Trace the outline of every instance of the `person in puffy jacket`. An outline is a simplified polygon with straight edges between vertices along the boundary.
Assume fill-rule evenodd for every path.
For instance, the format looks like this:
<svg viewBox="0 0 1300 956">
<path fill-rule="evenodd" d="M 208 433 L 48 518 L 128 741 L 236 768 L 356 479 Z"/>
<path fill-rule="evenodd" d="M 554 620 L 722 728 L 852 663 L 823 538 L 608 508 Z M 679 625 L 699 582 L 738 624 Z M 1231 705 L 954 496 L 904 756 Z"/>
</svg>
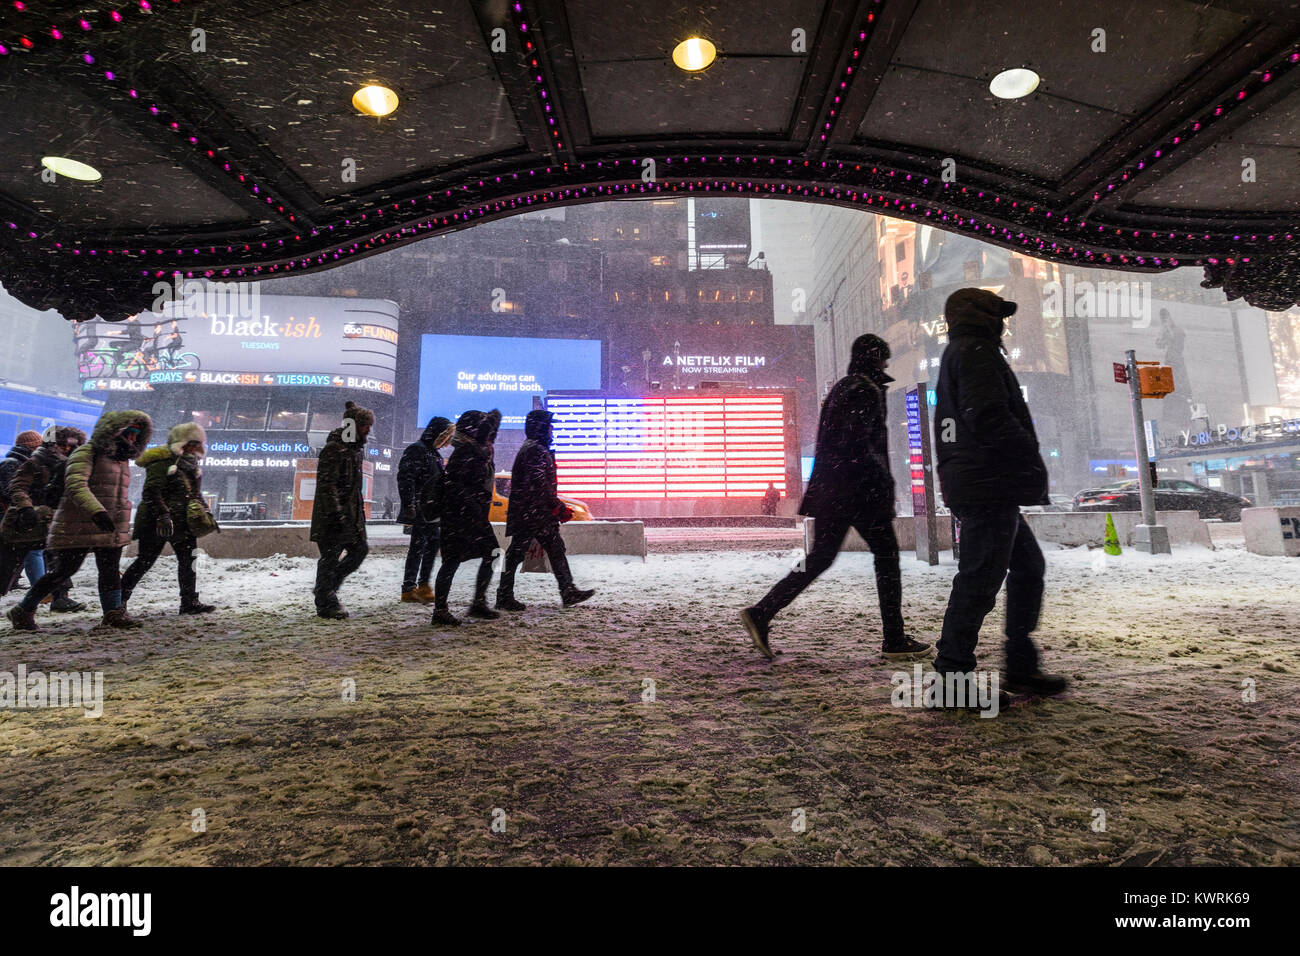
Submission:
<svg viewBox="0 0 1300 956">
<path fill-rule="evenodd" d="M 19 467 L 8 483 L 9 506 L 0 525 L 0 536 L 5 541 L 0 553 L 0 595 L 12 588 L 20 568 L 26 569 L 30 583 L 36 583 L 44 574 L 43 548 L 48 524 L 63 495 L 67 456 L 86 441 L 86 434 L 79 427 L 51 425 L 46 431 L 42 443 Z M 61 613 L 84 611 L 85 605 L 69 598 L 69 586 L 54 592 L 50 610 Z"/>
<path fill-rule="evenodd" d="M 397 475 L 400 503 L 397 521 L 410 529 L 410 541 L 404 569 L 400 600 L 404 602 L 430 604 L 435 598 L 430 583 L 440 540 L 440 521 L 437 514 L 427 514 L 426 500 L 443 473 L 443 461 L 437 450 L 450 441 L 455 429 L 450 420 L 436 415 L 428 423 L 420 439 L 407 447 L 400 460 Z"/>
<path fill-rule="evenodd" d="M 342 425 L 331 432 L 318 460 L 316 489 L 309 537 L 317 544 L 320 551 L 314 593 L 317 615 L 323 618 L 343 619 L 349 616 L 339 600 L 337 591 L 346 578 L 361 566 L 368 553 L 365 506 L 363 494 L 363 468 L 366 440 L 375 420 L 374 412 L 347 401 Z"/>
<path fill-rule="evenodd" d="M 1045 561 L 1029 526 L 1019 511 L 1021 505 L 1047 504 L 1048 479 L 1030 413 L 1001 348 L 1006 319 L 1015 313 L 1017 305 L 983 289 L 965 288 L 954 292 L 944 305 L 950 340 L 942 357 L 936 391 L 935 423 L 937 469 L 943 496 L 960 526 L 959 570 L 953 581 L 934 666 L 939 674 L 974 672 L 979 631 L 1005 579 L 1007 586 L 1004 688 L 1042 694 L 1057 694 L 1067 686 L 1064 678 L 1040 673 L 1038 652 L 1030 636 L 1038 623 L 1044 588 Z"/>
<path fill-rule="evenodd" d="M 65 471 L 65 491 L 52 519 L 46 544 L 47 572 L 7 614 L 16 630 L 38 630 L 33 614 L 44 596 L 67 586 L 90 552 L 94 552 L 98 574 L 98 587 L 104 625 L 122 628 L 140 627 L 141 623 L 128 615 L 121 602 L 120 556 L 130 539 L 131 503 L 128 496 L 130 463 L 142 453 L 153 429 L 150 417 L 140 410 L 107 411 L 97 422 L 89 442 L 70 454 Z"/>
<path fill-rule="evenodd" d="M 451 442 L 455 448 L 447 463 L 441 499 L 441 542 L 442 564 L 435 579 L 434 624 L 457 625 L 461 622 L 449 610 L 447 602 L 453 578 L 460 564 L 475 558 L 481 559 L 475 582 L 474 598 L 468 613 L 472 618 L 495 619 L 501 616 L 487 605 L 486 594 L 493 571 L 493 559 L 499 548 L 490 520 L 490 511 L 494 486 L 494 444 L 502 414 L 496 409 L 489 412 L 471 410 L 460 415 Z"/>
<path fill-rule="evenodd" d="M 136 460 L 136 465 L 145 469 L 146 477 L 139 508 L 136 515 L 133 537 L 140 543 L 137 556 L 122 577 L 122 604 L 126 605 L 139 582 L 153 565 L 169 542 L 176 557 L 181 602 L 179 614 L 198 614 L 212 612 L 215 606 L 199 601 L 195 565 L 197 540 L 190 531 L 187 520 L 187 508 L 190 500 L 196 498 L 201 501 L 201 471 L 199 460 L 205 453 L 206 434 L 197 422 L 185 422 L 170 428 L 165 445 L 147 450 Z"/>
<path fill-rule="evenodd" d="M 514 584 L 517 568 L 524 560 L 531 542 L 536 540 L 547 553 L 565 607 L 581 603 L 594 595 L 595 591 L 576 588 L 568 563 L 565 546 L 560 534 L 560 525 L 571 517 L 572 511 L 558 498 L 555 456 L 552 450 L 552 415 L 546 410 L 533 410 L 527 414 L 525 421 L 525 441 L 517 454 L 512 467 L 510 497 L 507 511 L 506 534 L 512 538 L 506 553 L 497 593 L 496 610 L 521 611 L 527 607 L 514 597 Z"/>
</svg>

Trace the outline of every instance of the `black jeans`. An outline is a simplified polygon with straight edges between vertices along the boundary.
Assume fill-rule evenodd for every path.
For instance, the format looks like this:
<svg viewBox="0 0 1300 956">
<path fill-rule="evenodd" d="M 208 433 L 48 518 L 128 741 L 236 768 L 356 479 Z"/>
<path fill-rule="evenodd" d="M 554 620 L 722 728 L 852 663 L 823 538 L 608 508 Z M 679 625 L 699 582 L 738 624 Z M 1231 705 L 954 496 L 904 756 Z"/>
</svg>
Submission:
<svg viewBox="0 0 1300 956">
<path fill-rule="evenodd" d="M 0 595 L 6 594 L 13 588 L 30 552 L 36 549 L 36 545 L 5 545 L 0 547 Z M 66 597 L 70 589 L 70 584 L 53 592 L 55 599 Z M 28 584 L 36 584 L 33 580 Z"/>
<path fill-rule="evenodd" d="M 449 560 L 444 553 L 443 562 L 435 579 L 435 607 L 446 607 L 453 578 L 462 560 Z M 483 557 L 476 576 L 474 598 L 474 603 L 482 603 L 486 601 L 486 594 L 493 571 L 494 556 L 489 555 Z"/>
<path fill-rule="evenodd" d="M 1038 625 L 1044 587 L 1045 562 L 1035 537 L 1016 505 L 954 510 L 961 527 L 959 570 L 953 581 L 934 666 L 937 672 L 970 672 L 976 668 L 975 652 L 983 619 L 994 606 L 1004 578 L 1007 586 L 1006 615 L 1006 670 L 1011 675 L 1034 674 L 1038 669 L 1038 653 L 1029 635 Z"/>
<path fill-rule="evenodd" d="M 125 604 L 141 579 L 151 568 L 167 544 L 166 539 L 151 536 L 139 538 L 138 555 L 125 572 L 122 579 L 122 599 Z M 183 603 L 197 601 L 197 579 L 194 564 L 197 541 L 193 537 L 172 543 L 178 566 L 177 570 L 180 595 Z"/>
<path fill-rule="evenodd" d="M 318 542 L 319 554 L 314 592 L 317 609 L 322 609 L 338 604 L 337 591 L 347 577 L 359 568 L 368 554 L 368 544 L 363 537 L 347 541 Z"/>
<path fill-rule="evenodd" d="M 790 603 L 822 573 L 834 563 L 849 527 L 855 528 L 863 538 L 873 554 L 877 590 L 885 646 L 900 645 L 904 639 L 904 624 L 901 609 L 902 591 L 898 544 L 891 522 L 881 523 L 868 516 L 828 516 L 815 518 L 813 547 L 804 560 L 804 569 L 792 571 L 774 586 L 756 606 L 760 615 L 768 621 Z"/>
<path fill-rule="evenodd" d="M 515 575 L 519 565 L 524 561 L 531 542 L 535 539 L 546 552 L 562 596 L 573 590 L 573 579 L 567 560 L 566 549 L 558 526 L 542 528 L 531 534 L 524 532 L 513 536 L 505 555 L 504 565 L 498 587 L 498 597 L 513 596 Z"/>
<path fill-rule="evenodd" d="M 440 541 L 440 522 L 412 525 L 401 590 L 404 592 L 412 590 L 418 585 L 428 585 L 432 576 L 435 561 Z"/>
<path fill-rule="evenodd" d="M 46 549 L 47 572 L 39 581 L 34 583 L 19 604 L 25 611 L 34 612 L 45 596 L 66 591 L 72 579 L 92 549 Z M 121 577 L 119 569 L 122 547 L 102 547 L 93 549 L 95 556 L 98 574 L 98 589 L 102 609 L 106 612 L 121 607 Z"/>
</svg>

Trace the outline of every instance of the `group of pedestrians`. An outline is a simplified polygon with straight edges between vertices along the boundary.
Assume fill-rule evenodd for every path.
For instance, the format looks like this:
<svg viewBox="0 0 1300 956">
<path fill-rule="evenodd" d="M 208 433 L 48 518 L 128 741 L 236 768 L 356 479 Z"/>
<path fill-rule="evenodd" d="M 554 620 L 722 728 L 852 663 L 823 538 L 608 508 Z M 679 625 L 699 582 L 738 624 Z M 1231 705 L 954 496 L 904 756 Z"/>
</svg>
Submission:
<svg viewBox="0 0 1300 956">
<path fill-rule="evenodd" d="M 1019 506 L 1047 503 L 1047 475 L 1028 408 L 1001 346 L 1006 320 L 1017 306 L 984 289 L 966 288 L 953 293 L 944 304 L 950 339 L 942 358 L 936 392 L 937 464 L 942 493 L 961 531 L 958 563 L 937 649 L 905 632 L 898 545 L 893 528 L 895 492 L 888 454 L 885 391 L 892 378 L 885 373 L 891 350 L 883 339 L 867 333 L 854 341 L 847 374 L 834 385 L 821 408 L 813 472 L 799 513 L 813 518 L 813 544 L 803 562 L 739 617 L 756 647 L 768 659 L 775 657 L 769 638 L 772 619 L 833 563 L 850 526 L 860 533 L 873 555 L 885 659 L 900 661 L 935 657 L 936 685 L 951 691 L 958 683 L 945 677 L 974 673 L 979 631 L 1003 584 L 1007 583 L 1005 666 L 1002 687 L 1049 696 L 1065 690 L 1065 678 L 1042 673 L 1031 633 L 1038 626 L 1046 563 Z M 944 698 L 944 706 L 971 706 L 966 699 Z"/>
<path fill-rule="evenodd" d="M 15 630 L 38 631 L 35 613 L 46 598 L 66 599 L 74 576 L 92 553 L 97 568 L 97 587 L 104 625 L 121 628 L 138 628 L 142 623 L 129 614 L 127 604 L 133 590 L 169 543 L 177 556 L 181 614 L 207 613 L 215 608 L 198 600 L 194 565 L 196 541 L 195 501 L 203 514 L 200 460 L 204 453 L 205 433 L 197 423 L 184 423 L 170 430 L 167 445 L 145 452 L 153 428 L 151 418 L 141 410 L 108 411 L 98 420 L 88 442 L 84 433 L 76 428 L 51 426 L 42 437 L 41 445 L 18 468 L 8 485 L 7 508 L 0 526 L 0 578 L 6 586 L 12 581 L 13 571 L 33 551 L 43 551 L 45 568 L 19 602 L 6 613 Z M 129 490 L 132 461 L 146 469 L 142 500 L 132 529 Z M 122 552 L 134 537 L 139 543 L 138 555 L 123 575 L 120 569 Z"/>
</svg>

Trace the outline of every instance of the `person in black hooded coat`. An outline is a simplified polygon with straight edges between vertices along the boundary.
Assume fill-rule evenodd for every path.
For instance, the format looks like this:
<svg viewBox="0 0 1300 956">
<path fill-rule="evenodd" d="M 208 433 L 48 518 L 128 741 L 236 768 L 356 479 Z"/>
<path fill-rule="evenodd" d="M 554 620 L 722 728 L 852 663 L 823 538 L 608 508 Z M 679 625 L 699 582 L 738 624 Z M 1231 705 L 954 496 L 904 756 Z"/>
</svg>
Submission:
<svg viewBox="0 0 1300 956">
<path fill-rule="evenodd" d="M 440 541 L 440 520 L 437 514 L 428 514 L 425 505 L 430 494 L 434 492 L 445 467 L 437 449 L 449 442 L 454 431 L 454 425 L 446 418 L 435 416 L 429 422 L 420 439 L 406 448 L 399 463 L 397 477 L 400 505 L 397 521 L 410 529 L 411 538 L 405 564 L 401 592 L 401 602 L 430 604 L 434 597 L 430 582 Z"/>
<path fill-rule="evenodd" d="M 575 588 L 559 526 L 571 517 L 572 511 L 559 499 L 555 456 L 550 446 L 552 439 L 552 415 L 546 410 L 533 410 L 525 417 L 526 439 L 516 456 L 511 473 L 511 491 L 507 513 L 506 532 L 511 538 L 498 588 L 496 606 L 498 610 L 521 611 L 526 607 L 514 597 L 514 581 L 517 568 L 523 562 L 532 541 L 536 540 L 546 552 L 558 584 L 563 604 L 568 607 L 589 599 L 595 591 Z"/>
<path fill-rule="evenodd" d="M 914 660 L 931 654 L 931 646 L 905 635 L 901 606 L 901 580 L 898 543 L 893 529 L 894 483 L 888 458 L 885 389 L 893 379 L 884 372 L 890 353 L 888 344 L 876 335 L 864 334 L 854 341 L 847 374 L 833 386 L 821 409 L 813 471 L 799 513 L 814 518 L 814 543 L 802 566 L 777 583 L 759 603 L 741 612 L 741 618 L 756 647 L 770 660 L 774 656 L 768 641 L 769 622 L 834 562 L 849 527 L 857 529 L 873 553 L 878 596 L 884 637 L 882 648 L 887 659 Z"/>
<path fill-rule="evenodd" d="M 1000 346 L 1006 318 L 1015 313 L 1017 305 L 985 290 L 967 287 L 951 294 L 945 305 L 949 342 L 942 357 L 936 392 L 935 424 L 938 473 L 944 498 L 960 526 L 959 571 L 954 577 L 934 666 L 939 673 L 971 673 L 976 667 L 975 649 L 984 617 L 993 607 L 1005 578 L 1007 586 L 1006 619 L 1006 673 L 1002 682 L 1007 689 L 1049 694 L 1064 690 L 1065 679 L 1039 672 L 1038 652 L 1029 635 L 1038 625 L 1044 587 L 1045 560 L 1019 506 L 1048 503 L 1048 480 L 1030 412 Z"/>
<path fill-rule="evenodd" d="M 433 624 L 455 625 L 461 623 L 448 609 L 447 600 L 455 573 L 461 563 L 476 558 L 481 559 L 475 583 L 474 599 L 468 612 L 472 618 L 495 619 L 501 616 L 487 605 L 486 594 L 493 571 L 493 559 L 499 550 L 490 519 L 495 470 L 493 448 L 502 414 L 496 409 L 489 412 L 471 410 L 460 415 L 451 441 L 454 448 L 446 467 L 440 502 L 442 564 L 435 579 Z"/>
</svg>

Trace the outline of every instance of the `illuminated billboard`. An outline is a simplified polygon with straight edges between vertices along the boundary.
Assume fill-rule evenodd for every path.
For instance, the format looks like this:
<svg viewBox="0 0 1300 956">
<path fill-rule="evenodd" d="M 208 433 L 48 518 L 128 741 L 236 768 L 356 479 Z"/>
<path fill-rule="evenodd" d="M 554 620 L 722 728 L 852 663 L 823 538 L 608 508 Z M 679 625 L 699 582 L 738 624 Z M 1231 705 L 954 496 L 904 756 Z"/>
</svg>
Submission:
<svg viewBox="0 0 1300 956">
<path fill-rule="evenodd" d="M 328 387 L 393 394 L 398 336 L 398 306 L 389 300 L 334 297 L 256 295 L 251 298 L 254 314 L 222 314 L 183 308 L 141 313 L 117 324 L 96 320 L 75 324 L 78 371 L 84 392 L 145 391 L 168 385 Z"/>
<path fill-rule="evenodd" d="M 597 339 L 533 338 L 428 334 L 422 336 L 417 420 L 424 423 L 437 414 L 455 421 L 465 410 L 498 408 L 502 413 L 502 429 L 523 429 L 525 415 L 533 409 L 533 400 L 552 390 L 599 390 L 602 386 L 602 342 Z"/>
<path fill-rule="evenodd" d="M 585 500 L 717 498 L 761 498 L 771 482 L 784 494 L 788 493 L 787 446 L 795 431 L 787 420 L 788 402 L 782 390 L 762 393 L 650 397 L 548 396 L 547 407 L 554 415 L 554 443 L 560 492 Z"/>
</svg>

